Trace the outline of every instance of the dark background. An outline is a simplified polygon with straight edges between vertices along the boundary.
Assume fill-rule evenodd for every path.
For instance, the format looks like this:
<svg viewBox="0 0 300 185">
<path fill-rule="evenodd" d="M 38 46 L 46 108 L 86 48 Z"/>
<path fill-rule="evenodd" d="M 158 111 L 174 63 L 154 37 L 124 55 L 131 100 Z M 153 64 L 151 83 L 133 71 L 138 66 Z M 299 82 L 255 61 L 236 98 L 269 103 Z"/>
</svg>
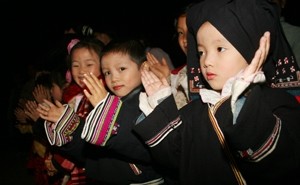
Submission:
<svg viewBox="0 0 300 185">
<path fill-rule="evenodd" d="M 150 40 L 152 46 L 160 47 L 168 53 L 173 61 L 182 61 L 182 54 L 174 37 L 175 29 L 173 24 L 178 10 L 185 5 L 193 1 L 185 0 L 176 0 L 168 2 L 164 2 L 160 0 L 144 1 L 122 1 L 118 2 L 114 0 L 104 1 L 105 0 L 93 1 L 89 0 L 81 1 L 52 1 L 48 0 L 32 2 L 24 1 L 19 2 L 10 0 L 3 0 L 0 5 L 0 19 L 2 42 L 1 57 L 3 86 L 3 93 L 1 101 L 3 104 L 1 113 L 6 111 L 6 104 L 10 94 L 10 90 L 16 86 L 15 80 L 20 80 L 14 78 L 26 78 L 26 68 L 28 64 L 34 64 L 38 65 L 44 62 L 46 53 L 57 44 L 63 36 L 64 28 L 71 24 L 84 24 L 89 25 L 93 28 L 113 31 L 117 37 L 134 36 L 138 35 L 144 36 Z"/>
<path fill-rule="evenodd" d="M 172 44 L 172 37 L 174 33 L 174 28 L 173 23 L 177 9 L 190 1 L 184 0 L 177 0 L 169 2 L 170 3 L 156 0 L 148 1 L 124 1 L 118 2 L 109 0 L 105 1 L 101 0 L 97 1 L 60 1 L 58 2 L 46 0 L 47 1 L 29 2 L 20 2 L 4 1 L 1 7 L 2 11 L 2 31 L 4 31 L 4 37 L 8 42 L 8 50 L 10 54 L 13 53 L 11 61 L 20 65 L 22 65 L 33 60 L 40 60 L 40 54 L 44 52 L 50 47 L 62 36 L 64 27 L 71 23 L 86 24 L 92 27 L 100 27 L 114 31 L 117 36 L 125 36 L 143 34 L 151 40 L 152 44 L 161 47 L 167 51 Z M 22 61 L 20 62 L 20 56 Z"/>
</svg>

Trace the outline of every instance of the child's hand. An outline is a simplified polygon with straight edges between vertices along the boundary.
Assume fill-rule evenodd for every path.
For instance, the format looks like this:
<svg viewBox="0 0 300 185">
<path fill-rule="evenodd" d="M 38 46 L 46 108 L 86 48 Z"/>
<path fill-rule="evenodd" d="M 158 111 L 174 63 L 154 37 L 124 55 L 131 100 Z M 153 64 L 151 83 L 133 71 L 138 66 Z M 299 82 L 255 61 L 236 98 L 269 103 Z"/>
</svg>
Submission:
<svg viewBox="0 0 300 185">
<path fill-rule="evenodd" d="M 34 121 L 36 122 L 40 116 L 39 117 L 39 112 L 36 110 L 38 106 L 36 102 L 34 101 L 27 101 L 25 109 L 25 114 L 29 117 Z"/>
<path fill-rule="evenodd" d="M 260 40 L 260 44 L 259 48 L 256 52 L 254 57 L 249 65 L 245 70 L 243 74 L 243 78 L 245 79 L 251 75 L 254 74 L 262 69 L 262 66 L 266 59 L 267 58 L 270 46 L 270 32 L 265 32 L 263 36 L 262 36 Z"/>
<path fill-rule="evenodd" d="M 63 113 L 65 109 L 65 108 L 60 102 L 56 100 L 55 103 L 55 105 L 49 101 L 45 99 L 44 98 L 44 102 L 39 104 L 38 103 L 38 108 L 36 109 L 39 113 L 41 118 L 42 118 L 48 121 L 55 123 L 59 120 L 60 117 Z"/>
<path fill-rule="evenodd" d="M 15 115 L 17 121 L 24 124 L 25 123 L 27 123 L 27 119 L 28 117 L 25 113 L 24 109 L 23 109 L 20 107 L 16 107 L 14 111 L 14 115 Z"/>
<path fill-rule="evenodd" d="M 50 90 L 44 86 L 40 85 L 39 85 L 35 86 L 35 87 L 32 93 L 35 99 L 38 103 L 42 103 L 43 101 L 43 99 L 51 100 Z"/>
<path fill-rule="evenodd" d="M 88 92 L 85 88 L 84 93 L 85 95 L 94 107 L 101 101 L 106 97 L 107 93 L 108 93 L 103 84 L 100 78 L 100 81 L 94 74 L 90 73 L 91 74 L 85 74 L 85 77 L 83 81 L 87 87 L 89 91 Z"/>
<path fill-rule="evenodd" d="M 149 68 L 157 77 L 161 79 L 164 78 L 168 78 L 170 75 L 170 71 L 171 71 L 168 65 L 166 60 L 163 58 L 161 62 L 157 60 L 155 56 L 153 54 L 149 53 L 147 53 L 147 63 L 149 67 Z"/>
<path fill-rule="evenodd" d="M 166 78 L 159 79 L 152 71 L 147 71 L 149 70 L 142 69 L 141 72 L 142 75 L 141 78 L 143 85 L 148 96 L 150 96 L 154 94 L 160 90 L 170 86 L 168 83 Z"/>
</svg>

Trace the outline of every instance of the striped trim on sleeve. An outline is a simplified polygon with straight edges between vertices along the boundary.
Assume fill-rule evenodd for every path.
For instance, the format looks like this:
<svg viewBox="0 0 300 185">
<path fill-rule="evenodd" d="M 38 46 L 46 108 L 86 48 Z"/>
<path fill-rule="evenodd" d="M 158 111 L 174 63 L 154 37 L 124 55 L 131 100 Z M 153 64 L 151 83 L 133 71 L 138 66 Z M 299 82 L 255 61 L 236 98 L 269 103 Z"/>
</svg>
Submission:
<svg viewBox="0 0 300 185">
<path fill-rule="evenodd" d="M 262 146 L 255 151 L 254 151 L 250 148 L 244 151 L 238 151 L 238 152 L 242 158 L 248 158 L 250 162 L 251 161 L 254 162 L 258 162 L 270 154 L 276 147 L 281 130 L 281 125 L 282 125 L 281 121 L 278 117 L 274 115 L 276 118 L 276 123 L 272 132 L 265 142 L 264 142 Z"/>
<path fill-rule="evenodd" d="M 108 140 L 111 136 L 117 133 L 118 124 L 116 122 L 122 103 L 119 97 L 111 95 L 109 95 L 92 110 L 87 117 L 86 120 L 81 137 L 83 139 L 92 144 L 94 144 L 100 146 L 104 146 Z"/>
<path fill-rule="evenodd" d="M 176 119 L 171 122 L 165 127 L 157 134 L 152 138 L 147 141 L 146 140 L 146 144 L 150 147 L 154 147 L 162 141 L 168 134 L 174 130 L 179 126 L 182 124 L 182 119 L 181 121 L 180 117 L 177 117 Z"/>
<path fill-rule="evenodd" d="M 51 145 L 61 146 L 71 141 L 73 139 L 72 138 L 71 134 L 75 131 L 78 126 L 80 122 L 80 121 L 79 117 L 75 114 L 74 110 L 68 105 L 63 105 L 65 106 L 65 110 L 61 117 L 59 119 L 57 123 L 53 123 L 45 122 L 44 126 L 48 140 Z"/>
</svg>

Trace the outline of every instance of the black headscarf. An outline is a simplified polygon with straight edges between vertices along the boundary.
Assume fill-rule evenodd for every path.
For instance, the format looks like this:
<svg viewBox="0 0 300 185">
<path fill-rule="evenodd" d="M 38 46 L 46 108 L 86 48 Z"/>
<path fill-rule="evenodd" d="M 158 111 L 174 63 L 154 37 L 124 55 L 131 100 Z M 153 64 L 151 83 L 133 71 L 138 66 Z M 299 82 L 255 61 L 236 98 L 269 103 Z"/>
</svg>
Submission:
<svg viewBox="0 0 300 185">
<path fill-rule="evenodd" d="M 259 47 L 259 41 L 262 35 L 268 30 L 271 34 L 271 44 L 269 54 L 263 68 L 264 73 L 265 73 L 268 85 L 279 88 L 287 88 L 291 89 L 300 87 L 300 72 L 295 58 L 292 52 L 291 48 L 286 39 L 280 23 L 280 15 L 278 9 L 278 5 L 267 0 L 204 0 L 190 8 L 187 14 L 187 25 L 189 30 L 188 41 L 188 50 L 187 63 L 188 69 L 200 68 L 198 55 L 197 54 L 196 35 L 200 27 L 204 22 L 209 21 L 240 53 L 249 64 L 253 58 L 256 51 Z M 196 85 L 206 85 L 201 74 Z M 195 76 L 189 72 L 189 81 L 195 81 Z"/>
</svg>

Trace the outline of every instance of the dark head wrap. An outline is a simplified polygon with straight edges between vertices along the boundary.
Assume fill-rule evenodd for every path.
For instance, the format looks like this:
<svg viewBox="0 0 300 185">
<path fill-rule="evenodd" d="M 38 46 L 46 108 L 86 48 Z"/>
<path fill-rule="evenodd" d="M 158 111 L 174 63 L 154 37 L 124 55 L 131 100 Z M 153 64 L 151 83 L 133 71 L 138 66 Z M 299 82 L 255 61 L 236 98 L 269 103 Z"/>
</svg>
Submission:
<svg viewBox="0 0 300 185">
<path fill-rule="evenodd" d="M 259 47 L 259 41 L 264 32 L 269 31 L 271 34 L 271 44 L 268 57 L 263 67 L 263 69 L 269 86 L 281 88 L 295 88 L 300 87 L 300 72 L 296 60 L 288 43 L 284 35 L 280 22 L 279 13 L 277 5 L 267 0 L 206 0 L 199 3 L 190 8 L 187 14 L 187 25 L 189 30 L 188 41 L 188 48 L 187 65 L 189 69 L 199 68 L 199 59 L 197 55 L 196 35 L 201 25 L 207 21 L 211 23 L 240 53 L 244 57 L 249 64 L 253 58 L 256 51 Z M 200 75 L 199 79 L 196 83 L 198 87 L 205 84 Z M 189 84 L 196 79 L 194 75 L 189 72 Z"/>
</svg>

